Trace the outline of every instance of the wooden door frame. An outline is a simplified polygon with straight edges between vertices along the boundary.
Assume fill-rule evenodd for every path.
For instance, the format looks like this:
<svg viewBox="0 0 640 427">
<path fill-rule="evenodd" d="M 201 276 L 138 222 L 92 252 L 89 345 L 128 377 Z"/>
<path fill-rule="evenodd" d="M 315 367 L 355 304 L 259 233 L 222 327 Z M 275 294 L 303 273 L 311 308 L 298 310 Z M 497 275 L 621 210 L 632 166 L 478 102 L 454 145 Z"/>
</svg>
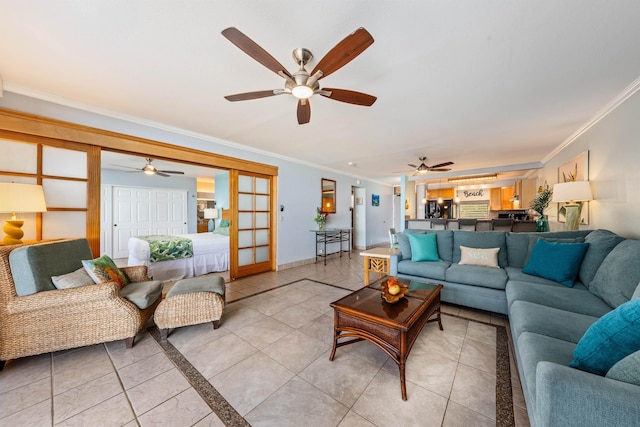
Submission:
<svg viewBox="0 0 640 427">
<path fill-rule="evenodd" d="M 88 187 L 87 216 L 87 226 L 86 235 L 94 255 L 100 253 L 100 199 L 101 195 L 100 178 L 101 164 L 100 151 L 105 150 L 128 154 L 147 156 L 162 160 L 173 161 L 194 165 L 228 170 L 230 173 L 235 170 L 272 176 L 272 187 L 276 186 L 278 171 L 277 166 L 260 163 L 152 140 L 109 131 L 7 109 L 0 108 L 0 137 L 22 142 L 41 142 L 45 145 L 65 146 L 69 144 L 84 147 L 89 153 L 88 157 L 90 177 Z M 273 214 L 272 223 L 271 247 L 272 270 L 276 270 L 277 237 L 277 222 Z M 271 203 L 272 212 L 276 213 L 276 192 L 273 187 L 273 196 Z M 237 218 L 237 210 L 232 212 L 232 220 Z"/>
</svg>

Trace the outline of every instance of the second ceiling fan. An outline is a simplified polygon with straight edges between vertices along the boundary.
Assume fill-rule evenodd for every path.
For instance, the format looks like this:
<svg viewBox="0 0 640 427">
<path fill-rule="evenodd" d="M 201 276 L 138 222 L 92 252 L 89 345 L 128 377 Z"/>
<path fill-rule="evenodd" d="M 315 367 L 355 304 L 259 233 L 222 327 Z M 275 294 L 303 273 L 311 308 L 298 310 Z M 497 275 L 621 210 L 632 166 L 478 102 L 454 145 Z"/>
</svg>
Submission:
<svg viewBox="0 0 640 427">
<path fill-rule="evenodd" d="M 227 100 L 234 102 L 261 98 L 284 94 L 289 94 L 298 99 L 297 116 L 299 125 L 309 123 L 311 114 L 309 99 L 314 95 L 320 95 L 335 100 L 355 105 L 370 106 L 376 101 L 377 97 L 363 93 L 344 89 L 326 88 L 320 88 L 319 80 L 338 70 L 358 56 L 375 41 L 365 28 L 360 28 L 345 38 L 335 46 L 320 60 L 310 74 L 304 67 L 314 57 L 308 49 L 298 48 L 293 51 L 293 58 L 300 67 L 296 72 L 290 73 L 272 56 L 250 38 L 234 27 L 230 27 L 222 31 L 222 35 L 254 59 L 270 70 L 285 79 L 284 89 L 278 89 L 258 91 L 225 96 Z"/>
</svg>

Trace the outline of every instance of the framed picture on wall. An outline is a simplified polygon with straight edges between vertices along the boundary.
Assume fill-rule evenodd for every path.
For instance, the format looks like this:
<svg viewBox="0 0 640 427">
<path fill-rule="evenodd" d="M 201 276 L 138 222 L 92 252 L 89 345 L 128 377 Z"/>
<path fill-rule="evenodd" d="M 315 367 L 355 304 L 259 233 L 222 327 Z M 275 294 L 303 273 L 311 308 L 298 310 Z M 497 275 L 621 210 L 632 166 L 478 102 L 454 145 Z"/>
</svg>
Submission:
<svg viewBox="0 0 640 427">
<path fill-rule="evenodd" d="M 574 181 L 585 181 L 589 180 L 588 161 L 588 151 L 585 151 L 558 167 L 558 183 Z M 578 202 L 580 213 L 580 224 L 589 224 L 589 215 L 588 202 Z M 558 203 L 558 222 L 565 222 L 565 203 Z"/>
<path fill-rule="evenodd" d="M 380 196 L 376 194 L 372 194 L 372 206 L 379 206 L 380 202 Z"/>
<path fill-rule="evenodd" d="M 364 204 L 363 199 L 364 198 L 360 196 L 355 198 L 356 205 L 362 205 Z"/>
</svg>

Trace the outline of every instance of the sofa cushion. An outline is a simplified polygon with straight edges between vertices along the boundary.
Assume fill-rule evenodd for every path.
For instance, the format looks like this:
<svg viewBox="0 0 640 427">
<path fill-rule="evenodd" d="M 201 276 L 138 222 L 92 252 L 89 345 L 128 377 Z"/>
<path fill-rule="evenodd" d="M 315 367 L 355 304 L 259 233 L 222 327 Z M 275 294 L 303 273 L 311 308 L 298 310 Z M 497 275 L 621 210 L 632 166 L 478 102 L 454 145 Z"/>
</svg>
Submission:
<svg viewBox="0 0 640 427">
<path fill-rule="evenodd" d="M 408 235 L 409 234 L 408 230 L 400 233 L 396 233 L 396 237 L 398 242 L 398 245 L 402 255 L 402 259 L 406 260 L 410 260 L 412 257 L 412 253 Z M 410 234 L 425 234 L 421 231 L 419 232 L 413 232 Z"/>
<path fill-rule="evenodd" d="M 108 255 L 104 255 L 100 257 L 92 260 L 82 260 L 82 264 L 95 283 L 98 284 L 112 281 L 118 284 L 121 289 L 129 283 L 129 282 L 125 274 L 118 268 L 113 260 Z"/>
<path fill-rule="evenodd" d="M 453 262 L 458 263 L 461 258 L 461 253 L 460 246 L 472 247 L 473 248 L 500 248 L 498 255 L 499 266 L 503 268 L 507 266 L 508 262 L 506 250 L 506 243 L 505 232 L 501 231 L 486 231 L 480 232 L 461 230 L 455 230 L 453 233 Z"/>
<path fill-rule="evenodd" d="M 530 332 L 525 332 L 517 337 L 518 359 L 518 365 L 522 367 L 529 396 L 536 397 L 536 371 L 538 363 L 542 361 L 551 362 L 566 366 L 572 358 L 572 354 L 577 344 L 571 342 L 551 337 Z"/>
<path fill-rule="evenodd" d="M 506 283 L 508 278 L 505 270 L 499 268 L 495 268 L 483 266 L 469 265 L 461 265 L 454 262 L 446 271 L 446 281 L 450 282 L 470 285 L 498 289 L 505 289 Z"/>
<path fill-rule="evenodd" d="M 84 267 L 83 267 L 73 272 L 62 275 L 56 276 L 52 276 L 51 280 L 57 289 L 66 289 L 78 287 L 95 284 L 94 280 L 89 276 Z"/>
<path fill-rule="evenodd" d="M 598 269 L 606 257 L 618 244 L 625 239 L 607 230 L 595 230 L 585 237 L 585 242 L 589 243 L 589 247 L 584 257 L 580 269 L 579 278 L 588 289 Z"/>
<path fill-rule="evenodd" d="M 501 248 L 471 248 L 460 245 L 461 257 L 458 265 L 474 265 L 491 267 L 495 268 L 499 268 L 498 261 L 498 254 Z"/>
<path fill-rule="evenodd" d="M 611 312 L 603 316 L 589 328 L 579 342 L 574 352 L 574 357 L 569 366 L 600 375 L 605 375 L 612 366 L 630 354 L 640 350 L 640 299 L 634 299 L 621 305 Z"/>
<path fill-rule="evenodd" d="M 140 309 L 145 309 L 151 306 L 157 299 L 161 297 L 163 287 L 163 283 L 161 281 L 154 280 L 150 281 L 136 282 L 131 283 L 120 290 L 120 295 L 133 303 Z"/>
<path fill-rule="evenodd" d="M 633 384 L 640 386 L 640 350 L 627 356 L 618 362 L 607 372 L 606 377 L 608 378 Z"/>
<path fill-rule="evenodd" d="M 529 261 L 522 270 L 524 273 L 533 275 L 556 281 L 568 287 L 572 286 L 578 274 L 582 260 L 588 247 L 588 243 L 572 243 L 550 242 L 540 238 L 534 245 Z"/>
<path fill-rule="evenodd" d="M 525 263 L 525 259 L 528 253 L 529 235 L 528 233 L 521 233 L 507 232 L 505 236 L 507 251 L 508 265 L 511 267 L 515 267 L 522 268 Z"/>
<path fill-rule="evenodd" d="M 509 311 L 510 315 L 511 330 L 516 338 L 525 332 L 530 332 L 555 338 L 574 343 L 578 343 L 589 327 L 597 321 L 598 317 L 585 315 L 546 306 L 525 301 L 514 301 Z"/>
<path fill-rule="evenodd" d="M 567 287 L 555 281 L 532 275 L 522 272 L 522 269 L 513 267 L 508 267 L 504 270 L 506 270 L 509 277 L 509 281 L 516 281 L 530 283 L 538 285 L 546 285 L 556 287 Z M 575 289 L 582 289 L 586 290 L 586 288 L 579 280 L 575 280 L 573 287 Z"/>
<path fill-rule="evenodd" d="M 445 274 L 451 263 L 446 261 L 426 262 L 416 262 L 402 259 L 398 264 L 397 270 L 399 274 L 403 274 L 413 276 L 423 277 L 435 280 L 445 280 Z"/>
<path fill-rule="evenodd" d="M 52 276 L 57 276 L 72 272 L 82 267 L 81 260 L 93 257 L 87 239 L 70 240 L 23 246 L 15 249 L 8 256 L 17 294 L 21 296 L 32 294 L 38 292 L 56 289 L 51 279 Z"/>
<path fill-rule="evenodd" d="M 617 307 L 629 300 L 633 294 L 640 280 L 640 244 L 640 240 L 634 240 L 628 239 L 615 246 L 611 252 L 607 255 L 597 271 L 589 287 L 590 291 L 599 296 L 613 307 Z"/>
<path fill-rule="evenodd" d="M 509 307 L 516 301 L 525 301 L 575 313 L 597 317 L 599 317 L 611 311 L 611 307 L 602 300 L 585 289 L 568 288 L 561 285 L 554 286 L 542 285 L 525 282 L 509 280 L 506 287 L 506 294 Z"/>
<path fill-rule="evenodd" d="M 430 261 L 439 261 L 440 259 L 438 255 L 437 240 L 437 236 L 434 234 L 408 234 L 408 236 L 412 254 L 411 259 L 413 262 Z"/>
</svg>

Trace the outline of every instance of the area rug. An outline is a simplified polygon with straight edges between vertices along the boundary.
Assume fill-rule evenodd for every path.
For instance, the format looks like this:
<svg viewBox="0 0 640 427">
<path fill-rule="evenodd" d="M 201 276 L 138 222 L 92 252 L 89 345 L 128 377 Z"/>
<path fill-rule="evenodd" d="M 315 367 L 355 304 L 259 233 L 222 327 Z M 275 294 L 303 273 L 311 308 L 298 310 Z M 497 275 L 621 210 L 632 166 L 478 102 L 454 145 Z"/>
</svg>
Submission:
<svg viewBox="0 0 640 427">
<path fill-rule="evenodd" d="M 152 326 L 147 330 L 188 381 L 217 416 L 228 426 L 246 426 L 250 425 L 195 367 L 168 341 L 162 341 L 157 326 Z M 504 326 L 490 324 L 496 328 L 496 418 L 496 425 L 500 427 L 506 427 L 515 425 L 514 418 L 508 344 L 508 336 Z M 275 290 L 306 280 L 333 288 L 351 292 L 351 290 L 309 279 L 301 279 L 261 293 L 266 294 Z M 229 303 L 231 305 L 256 295 L 252 295 Z M 472 319 L 464 319 L 470 321 L 489 325 L 489 324 Z M 224 325 L 224 315 L 222 321 Z"/>
</svg>

